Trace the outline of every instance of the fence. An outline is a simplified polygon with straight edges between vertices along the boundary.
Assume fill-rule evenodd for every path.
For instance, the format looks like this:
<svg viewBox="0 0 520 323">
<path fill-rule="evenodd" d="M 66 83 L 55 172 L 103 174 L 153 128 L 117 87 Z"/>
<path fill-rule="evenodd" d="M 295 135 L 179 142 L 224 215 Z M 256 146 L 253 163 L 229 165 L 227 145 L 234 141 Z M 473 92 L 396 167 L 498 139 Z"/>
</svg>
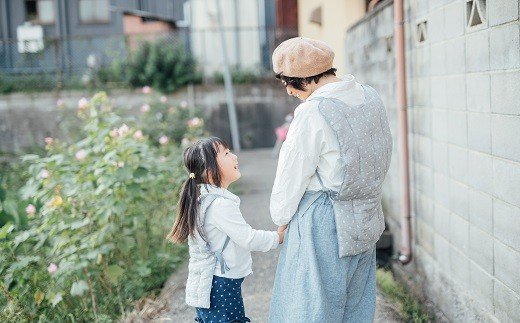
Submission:
<svg viewBox="0 0 520 323">
<path fill-rule="evenodd" d="M 19 41 L 13 39 L 6 42 L 0 42 L 0 82 L 24 83 L 31 87 L 45 89 L 80 86 L 92 81 L 97 77 L 93 72 L 109 68 L 115 61 L 123 62 L 127 60 L 131 52 L 139 47 L 140 42 L 164 39 L 170 43 L 184 47 L 196 57 L 200 70 L 204 76 L 204 80 L 209 80 L 221 71 L 222 65 L 222 56 L 219 33 L 216 28 L 210 29 L 178 29 L 165 33 L 154 33 L 130 35 L 75 36 L 64 38 L 45 38 L 43 44 L 43 49 L 36 53 L 19 53 Z M 270 71 L 272 50 L 282 41 L 297 35 L 297 30 L 259 27 L 249 28 L 225 28 L 224 33 L 226 39 L 228 56 L 232 65 L 259 74 Z"/>
</svg>

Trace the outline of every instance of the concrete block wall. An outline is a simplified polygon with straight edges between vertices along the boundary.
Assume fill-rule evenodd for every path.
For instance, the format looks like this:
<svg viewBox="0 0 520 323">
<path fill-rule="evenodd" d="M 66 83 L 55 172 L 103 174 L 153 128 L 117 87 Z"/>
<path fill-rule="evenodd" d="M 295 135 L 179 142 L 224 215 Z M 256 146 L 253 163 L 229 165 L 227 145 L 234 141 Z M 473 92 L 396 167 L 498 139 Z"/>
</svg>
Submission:
<svg viewBox="0 0 520 323">
<path fill-rule="evenodd" d="M 420 293 L 437 305 L 449 321 L 483 321 L 520 322 L 520 212 L 520 4 L 518 0 L 477 0 L 483 22 L 470 27 L 468 22 L 474 0 L 405 0 L 405 15 L 410 161 L 412 202 L 414 262 L 404 267 L 395 266 L 397 272 Z M 395 97 L 395 76 L 393 43 L 388 45 L 393 33 L 393 1 L 386 1 L 349 30 L 346 37 L 347 67 L 361 81 L 373 85 L 381 94 L 388 110 L 395 140 L 397 136 Z M 400 197 L 398 148 L 397 141 L 384 197 L 388 224 L 394 234 L 397 250 L 400 242 Z M 419 42 L 418 25 L 426 22 L 426 40 Z"/>
</svg>

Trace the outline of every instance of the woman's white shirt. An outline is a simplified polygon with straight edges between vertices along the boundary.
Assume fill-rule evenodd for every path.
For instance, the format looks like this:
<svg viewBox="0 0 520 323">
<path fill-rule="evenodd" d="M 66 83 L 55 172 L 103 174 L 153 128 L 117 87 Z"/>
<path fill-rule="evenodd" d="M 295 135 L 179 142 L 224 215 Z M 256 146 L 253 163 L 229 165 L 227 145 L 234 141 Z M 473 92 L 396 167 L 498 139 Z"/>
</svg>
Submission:
<svg viewBox="0 0 520 323">
<path fill-rule="evenodd" d="M 340 157 L 339 144 L 333 131 L 321 115 L 318 108 L 318 101 L 312 99 L 318 97 L 328 97 L 340 99 L 349 105 L 358 105 L 364 103 L 365 99 L 363 88 L 352 75 L 346 75 L 341 81 L 325 84 L 313 92 L 306 101 L 302 103 L 295 109 L 294 118 L 291 124 L 285 141 L 280 151 L 275 181 L 273 187 L 270 204 L 270 211 L 273 222 L 280 225 L 289 223 L 296 211 L 303 195 L 307 190 L 316 191 L 323 189 L 315 173 L 318 171 L 325 187 L 332 190 L 339 190 L 343 180 L 343 173 L 338 162 Z"/>
</svg>

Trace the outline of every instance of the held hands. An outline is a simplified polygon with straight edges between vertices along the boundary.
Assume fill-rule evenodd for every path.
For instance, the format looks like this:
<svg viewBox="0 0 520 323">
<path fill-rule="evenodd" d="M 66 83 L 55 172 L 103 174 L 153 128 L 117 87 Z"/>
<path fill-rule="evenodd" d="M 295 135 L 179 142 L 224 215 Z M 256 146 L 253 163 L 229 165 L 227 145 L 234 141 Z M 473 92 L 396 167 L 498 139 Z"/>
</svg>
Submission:
<svg viewBox="0 0 520 323">
<path fill-rule="evenodd" d="M 277 230 L 279 238 L 279 244 L 282 244 L 284 240 L 285 232 L 287 228 L 287 224 L 284 225 L 280 226 L 279 226 L 278 230 Z"/>
</svg>

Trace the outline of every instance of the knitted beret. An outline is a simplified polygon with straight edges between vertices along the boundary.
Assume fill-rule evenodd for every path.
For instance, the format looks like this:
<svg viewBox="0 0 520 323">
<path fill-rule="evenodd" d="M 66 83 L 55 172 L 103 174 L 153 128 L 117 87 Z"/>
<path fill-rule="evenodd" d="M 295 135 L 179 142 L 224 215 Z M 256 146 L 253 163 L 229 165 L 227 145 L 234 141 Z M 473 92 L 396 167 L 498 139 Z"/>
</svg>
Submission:
<svg viewBox="0 0 520 323">
<path fill-rule="evenodd" d="M 281 74 L 288 77 L 296 77 L 303 78 L 318 75 L 332 68 L 333 60 L 335 55 L 331 47 L 322 41 L 303 37 L 295 37 L 287 40 L 281 43 L 274 51 L 272 57 L 273 69 L 276 74 Z"/>
</svg>

